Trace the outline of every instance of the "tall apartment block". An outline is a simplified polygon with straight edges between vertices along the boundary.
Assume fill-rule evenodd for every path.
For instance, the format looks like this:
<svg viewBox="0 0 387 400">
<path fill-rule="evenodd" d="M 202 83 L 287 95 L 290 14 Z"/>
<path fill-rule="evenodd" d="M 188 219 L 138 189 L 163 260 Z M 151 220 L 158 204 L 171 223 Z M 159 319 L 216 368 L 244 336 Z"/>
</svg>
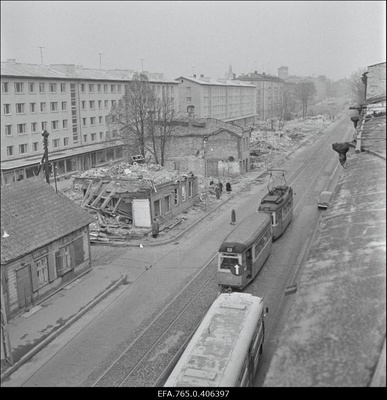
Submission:
<svg viewBox="0 0 387 400">
<path fill-rule="evenodd" d="M 48 142 L 49 158 L 54 167 L 58 179 L 97 166 L 123 158 L 123 144 L 118 137 L 117 129 L 107 126 L 106 117 L 116 102 L 121 99 L 125 91 L 125 87 L 133 78 L 134 70 L 111 70 L 91 69 L 69 64 L 49 65 L 24 64 L 9 60 L 1 63 L 2 102 L 1 111 L 1 170 L 2 184 L 33 176 L 37 173 L 43 154 L 42 131 L 46 130 L 49 134 Z M 147 74 L 150 82 L 158 96 L 165 94 L 170 97 L 178 109 L 178 83 L 174 80 L 164 79 L 162 74 Z"/>
<path fill-rule="evenodd" d="M 182 76 L 175 79 L 179 84 L 178 88 L 179 94 L 179 107 L 182 114 L 190 108 L 194 110 L 195 117 L 200 118 L 212 118 L 220 120 L 224 122 L 231 122 L 240 125 L 247 125 L 255 122 L 256 108 L 255 86 L 244 82 L 240 82 L 232 80 L 209 78 L 202 75 L 199 78 L 195 77 L 186 77 Z"/>
<path fill-rule="evenodd" d="M 256 109 L 257 119 L 263 121 L 274 118 L 278 115 L 278 111 L 282 103 L 284 87 L 284 81 L 278 77 L 263 73 L 259 75 L 256 70 L 255 72 L 247 74 L 243 74 L 235 79 L 247 84 L 254 85 L 256 89 Z"/>
</svg>

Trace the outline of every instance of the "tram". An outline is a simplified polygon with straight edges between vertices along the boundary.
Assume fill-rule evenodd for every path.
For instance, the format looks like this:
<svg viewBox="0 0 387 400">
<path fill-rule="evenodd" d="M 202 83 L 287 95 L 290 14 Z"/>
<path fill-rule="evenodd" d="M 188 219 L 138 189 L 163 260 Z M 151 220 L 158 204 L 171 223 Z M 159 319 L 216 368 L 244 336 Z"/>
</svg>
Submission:
<svg viewBox="0 0 387 400">
<path fill-rule="evenodd" d="M 224 293 L 219 295 L 209 309 L 165 383 L 164 387 L 228 387 L 249 386 L 253 384 L 260 357 L 263 351 L 264 335 L 264 319 L 268 309 L 263 307 L 263 298 L 243 293 Z"/>
<path fill-rule="evenodd" d="M 283 185 L 274 186 L 269 179 L 268 193 L 263 197 L 257 211 L 266 213 L 271 216 L 272 232 L 273 240 L 274 240 L 281 236 L 291 221 L 293 216 L 293 190 L 290 186 L 286 185 L 286 181 L 284 175 L 285 170 L 276 170 L 272 169 L 270 173 L 270 177 L 274 182 L 273 175 L 273 171 L 282 171 Z"/>
<path fill-rule="evenodd" d="M 253 280 L 265 262 L 270 253 L 272 242 L 272 237 L 271 220 L 268 214 L 261 212 L 257 212 L 250 215 L 239 223 L 231 233 L 225 238 L 218 251 L 218 262 L 217 279 L 218 285 L 222 288 L 241 290 Z"/>
</svg>

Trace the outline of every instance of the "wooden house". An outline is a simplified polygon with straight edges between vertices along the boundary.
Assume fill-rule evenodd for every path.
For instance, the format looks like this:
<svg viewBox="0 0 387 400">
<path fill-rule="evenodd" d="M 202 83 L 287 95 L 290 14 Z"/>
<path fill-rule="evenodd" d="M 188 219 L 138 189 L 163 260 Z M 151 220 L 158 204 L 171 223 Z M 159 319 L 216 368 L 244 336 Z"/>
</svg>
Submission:
<svg viewBox="0 0 387 400">
<path fill-rule="evenodd" d="M 2 229 L 1 248 L 1 282 L 3 289 L 6 313 L 9 319 L 37 304 L 59 288 L 64 286 L 81 274 L 91 268 L 89 229 L 89 224 L 94 221 L 88 213 L 63 195 L 56 193 L 52 187 L 40 178 L 36 177 L 19 181 L 2 186 L 1 191 L 1 225 Z"/>
</svg>

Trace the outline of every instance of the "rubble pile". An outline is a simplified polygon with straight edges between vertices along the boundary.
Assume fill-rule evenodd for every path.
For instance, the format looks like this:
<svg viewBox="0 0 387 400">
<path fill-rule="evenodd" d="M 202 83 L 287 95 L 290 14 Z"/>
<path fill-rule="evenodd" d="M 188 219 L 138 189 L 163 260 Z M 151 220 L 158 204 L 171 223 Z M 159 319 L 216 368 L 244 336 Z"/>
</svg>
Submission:
<svg viewBox="0 0 387 400">
<path fill-rule="evenodd" d="M 294 146 L 298 145 L 301 140 L 312 136 L 321 132 L 329 126 L 333 121 L 322 115 L 317 116 L 302 118 L 286 122 L 284 126 L 281 130 L 272 130 L 268 123 L 261 123 L 260 126 L 251 133 L 251 141 L 250 145 L 251 153 L 250 157 L 252 169 L 260 169 L 269 168 L 283 163 L 287 152 L 291 150 Z"/>
</svg>

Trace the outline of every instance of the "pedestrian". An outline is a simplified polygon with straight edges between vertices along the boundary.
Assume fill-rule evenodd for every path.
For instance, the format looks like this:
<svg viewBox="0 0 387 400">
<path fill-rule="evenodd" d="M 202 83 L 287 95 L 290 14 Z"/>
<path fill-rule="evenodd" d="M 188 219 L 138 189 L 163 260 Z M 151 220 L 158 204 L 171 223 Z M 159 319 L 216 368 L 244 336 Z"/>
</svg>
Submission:
<svg viewBox="0 0 387 400">
<path fill-rule="evenodd" d="M 156 218 L 153 219 L 152 230 L 152 235 L 154 238 L 158 238 L 157 237 L 159 233 L 159 225 Z"/>
<path fill-rule="evenodd" d="M 230 223 L 231 225 L 235 225 L 236 221 L 236 214 L 235 209 L 232 209 L 231 214 L 231 221 Z"/>
<path fill-rule="evenodd" d="M 220 190 L 219 186 L 215 186 L 217 187 L 215 189 L 216 199 L 220 199 Z"/>
<path fill-rule="evenodd" d="M 226 192 L 229 193 L 232 191 L 231 186 L 231 185 L 228 181 L 226 184 Z"/>
<path fill-rule="evenodd" d="M 222 193 L 223 185 L 221 181 L 220 182 L 219 180 L 218 185 L 220 189 L 221 194 Z"/>
</svg>

